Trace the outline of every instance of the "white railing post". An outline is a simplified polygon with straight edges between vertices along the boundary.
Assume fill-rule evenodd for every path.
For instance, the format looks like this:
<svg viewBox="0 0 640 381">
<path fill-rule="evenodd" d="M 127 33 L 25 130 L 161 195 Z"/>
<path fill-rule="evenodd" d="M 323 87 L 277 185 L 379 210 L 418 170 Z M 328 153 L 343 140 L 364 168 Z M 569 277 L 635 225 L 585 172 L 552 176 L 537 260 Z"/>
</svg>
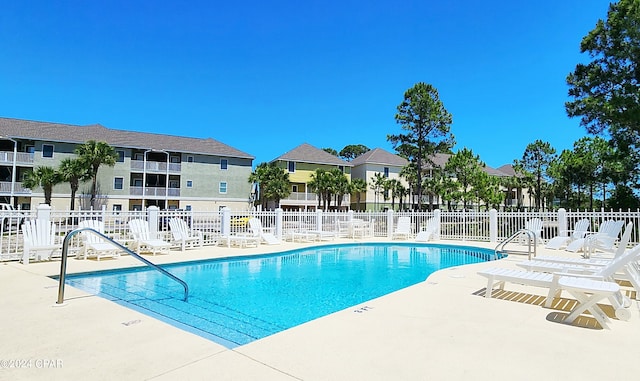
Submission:
<svg viewBox="0 0 640 381">
<path fill-rule="evenodd" d="M 435 209 L 434 211 L 434 215 L 435 221 L 437 225 L 436 226 L 434 237 L 435 240 L 440 240 L 441 230 L 441 210 L 439 209 Z"/>
<path fill-rule="evenodd" d="M 149 227 L 149 231 L 152 237 L 158 238 L 158 230 L 159 212 L 159 208 L 156 206 L 151 205 L 147 209 L 147 222 Z"/>
<path fill-rule="evenodd" d="M 318 232 L 322 232 L 323 211 L 320 209 L 319 208 L 316 212 L 316 229 Z"/>
<path fill-rule="evenodd" d="M 392 239 L 393 234 L 393 230 L 394 222 L 393 224 L 394 215 L 394 211 L 390 208 L 387 212 L 387 237 L 388 239 Z"/>
<path fill-rule="evenodd" d="M 283 209 L 278 207 L 275 211 L 276 215 L 275 226 L 275 231 L 276 237 L 280 240 L 282 240 L 283 226 Z"/>
<path fill-rule="evenodd" d="M 104 223 L 106 222 L 106 205 L 102 205 L 102 209 L 101 211 L 103 224 Z"/>
<path fill-rule="evenodd" d="M 354 215 L 354 211 L 353 210 L 349 210 L 347 213 L 347 220 L 348 222 L 352 222 L 353 220 Z"/>
<path fill-rule="evenodd" d="M 228 207 L 224 207 L 222 210 L 221 232 L 221 237 L 226 237 L 230 235 L 231 231 L 231 225 L 230 221 L 231 217 L 231 211 Z"/>
<path fill-rule="evenodd" d="M 489 225 L 489 242 L 493 243 L 497 242 L 498 232 L 498 225 L 497 210 L 492 208 L 489 212 L 489 218 L 490 216 Z"/>
<path fill-rule="evenodd" d="M 558 211 L 557 220 L 558 218 L 558 230 L 557 235 L 560 236 L 564 237 L 568 236 L 568 227 L 567 214 L 565 209 L 561 207 Z"/>
<path fill-rule="evenodd" d="M 46 221 L 48 224 L 51 219 L 51 206 L 47 204 L 41 204 L 37 206 L 36 211 L 36 219 Z"/>
</svg>

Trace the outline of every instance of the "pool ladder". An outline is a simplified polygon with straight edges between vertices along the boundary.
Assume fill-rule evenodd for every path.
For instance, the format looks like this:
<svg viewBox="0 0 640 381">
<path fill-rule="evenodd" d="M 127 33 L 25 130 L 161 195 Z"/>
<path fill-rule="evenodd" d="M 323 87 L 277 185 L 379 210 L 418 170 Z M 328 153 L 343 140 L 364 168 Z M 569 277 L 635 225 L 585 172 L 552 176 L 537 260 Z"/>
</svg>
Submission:
<svg viewBox="0 0 640 381">
<path fill-rule="evenodd" d="M 80 228 L 70 231 L 65 237 L 63 242 L 61 263 L 59 280 L 58 297 L 56 304 L 62 304 L 64 300 L 64 292 L 67 262 L 68 258 L 68 248 L 71 238 L 78 233 L 85 231 L 95 234 L 99 236 L 130 255 L 163 274 L 169 277 L 182 285 L 184 289 L 184 301 L 188 301 L 188 285 L 182 280 L 161 267 L 153 263 L 111 238 L 91 228 L 85 227 L 87 228 Z"/>
<path fill-rule="evenodd" d="M 537 235 L 531 230 L 525 229 L 521 229 L 503 241 L 498 244 L 495 249 L 495 254 L 497 259 L 499 254 L 527 254 L 529 260 L 536 256 L 537 252 Z M 527 251 L 510 249 L 508 251 L 505 247 L 506 245 L 523 234 L 527 236 Z"/>
</svg>

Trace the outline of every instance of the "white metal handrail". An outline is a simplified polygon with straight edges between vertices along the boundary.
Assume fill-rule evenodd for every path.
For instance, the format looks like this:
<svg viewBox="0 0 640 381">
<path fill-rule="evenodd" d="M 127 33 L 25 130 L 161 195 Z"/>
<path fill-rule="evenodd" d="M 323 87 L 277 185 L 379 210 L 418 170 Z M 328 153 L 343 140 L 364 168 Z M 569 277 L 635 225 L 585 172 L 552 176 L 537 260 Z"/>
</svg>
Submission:
<svg viewBox="0 0 640 381">
<path fill-rule="evenodd" d="M 157 265 L 149 261 L 133 251 L 105 235 L 91 228 L 80 228 L 70 231 L 65 237 L 63 243 L 59 282 L 58 298 L 56 304 L 62 304 L 64 301 L 64 291 L 68 253 L 68 246 L 72 237 L 80 232 L 85 231 L 96 234 L 147 265 L 176 281 L 182 285 L 184 289 L 184 301 L 188 301 L 188 285 L 184 281 Z"/>
</svg>

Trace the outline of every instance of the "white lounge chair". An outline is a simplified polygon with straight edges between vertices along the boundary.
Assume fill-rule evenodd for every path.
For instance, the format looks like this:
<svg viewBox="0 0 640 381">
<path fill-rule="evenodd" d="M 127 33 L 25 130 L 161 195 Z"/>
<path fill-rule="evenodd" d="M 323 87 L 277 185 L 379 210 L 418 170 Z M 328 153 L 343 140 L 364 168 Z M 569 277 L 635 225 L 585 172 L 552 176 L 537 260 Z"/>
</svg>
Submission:
<svg viewBox="0 0 640 381">
<path fill-rule="evenodd" d="M 546 272 L 561 272 L 591 274 L 600 270 L 611 263 L 611 259 L 580 258 L 548 257 L 536 257 L 535 259 L 519 262 L 517 265 L 529 271 Z M 636 261 L 632 261 L 622 267 L 619 272 L 613 275 L 613 279 L 618 280 L 625 280 L 630 282 L 636 291 L 636 299 L 640 300 L 640 264 Z M 631 234 L 633 230 L 633 223 L 628 223 L 626 227 L 622 238 L 615 253 L 615 257 L 619 257 L 627 251 L 627 245 L 630 240 Z"/>
<path fill-rule="evenodd" d="M 193 248 L 198 247 L 202 247 L 203 243 L 203 234 L 202 232 L 190 229 L 187 224 L 183 219 L 179 218 L 171 218 L 169 221 L 170 228 L 172 236 L 172 242 L 176 244 L 180 245 L 182 252 L 188 247 Z"/>
<path fill-rule="evenodd" d="M 24 222 L 21 228 L 23 235 L 23 251 L 22 264 L 28 264 L 32 256 L 36 260 L 50 260 L 54 252 L 58 251 L 62 249 L 62 244 L 57 242 L 56 227 L 54 223 L 38 219 L 32 219 Z"/>
<path fill-rule="evenodd" d="M 89 257 L 95 257 L 98 261 L 104 257 L 109 257 L 116 258 L 120 256 L 120 249 L 114 245 L 92 232 L 88 231 L 82 231 L 81 233 L 83 240 L 83 247 L 80 256 L 85 259 Z M 78 223 L 79 228 L 90 228 L 100 233 L 104 234 L 104 222 L 97 220 L 83 220 Z"/>
<path fill-rule="evenodd" d="M 524 230 L 531 232 L 533 234 L 536 244 L 540 244 L 543 243 L 541 235 L 542 235 L 543 224 L 541 219 L 537 218 L 533 218 L 525 222 Z M 530 238 L 527 234 L 523 233 L 521 236 L 521 243 L 526 244 L 526 240 Z"/>
<path fill-rule="evenodd" d="M 260 237 L 262 241 L 270 245 L 276 244 L 280 244 L 282 242 L 277 238 L 273 234 L 269 232 L 265 232 L 260 219 L 256 218 L 251 218 L 248 222 L 250 231 L 251 231 L 253 236 Z"/>
<path fill-rule="evenodd" d="M 400 238 L 403 239 L 408 239 L 411 235 L 411 221 L 410 217 L 406 216 L 398 217 L 397 224 L 396 228 L 392 234 L 392 239 Z"/>
<path fill-rule="evenodd" d="M 343 222 L 339 224 L 339 235 L 346 235 L 347 238 L 352 238 L 354 239 L 359 238 L 363 238 L 371 234 L 371 227 L 370 223 L 361 219 L 353 219 L 347 222 Z"/>
<path fill-rule="evenodd" d="M 170 243 L 152 236 L 147 221 L 140 219 L 131 219 L 128 223 L 131 232 L 134 238 L 134 245 L 135 249 L 138 253 L 149 252 L 155 256 L 157 253 L 168 254 L 171 246 Z"/>
<path fill-rule="evenodd" d="M 584 238 L 588 231 L 590 226 L 590 219 L 582 219 L 577 221 L 575 225 L 573 230 L 570 235 L 561 235 L 554 237 L 547 242 L 544 248 L 551 249 L 560 249 L 567 246 L 571 242 L 575 240 Z M 567 234 L 567 230 L 559 233 L 563 234 Z"/>
<path fill-rule="evenodd" d="M 612 220 L 605 220 L 600 226 L 598 232 L 592 234 L 588 234 L 583 238 L 576 239 L 567 245 L 566 250 L 572 252 L 582 251 L 587 252 L 587 250 L 609 250 L 613 247 L 624 224 L 624 221 L 620 220 L 616 221 Z"/>
<path fill-rule="evenodd" d="M 250 221 L 251 223 L 252 217 L 247 221 L 248 231 L 244 232 L 239 232 L 225 235 L 221 236 L 220 243 L 225 242 L 227 247 L 236 246 L 242 248 L 250 246 L 258 247 L 261 242 L 262 238 L 259 231 L 251 228 Z M 253 224 L 255 225 L 255 221 Z"/>
<path fill-rule="evenodd" d="M 559 297 L 562 290 L 566 290 L 578 300 L 578 304 L 565 320 L 566 323 L 571 323 L 583 312 L 589 310 L 603 328 L 608 328 L 608 318 L 596 304 L 603 299 L 607 298 L 616 311 L 616 316 L 622 320 L 628 320 L 630 314 L 627 308 L 630 304 L 620 291 L 620 286 L 612 280 L 615 274 L 628 264 L 640 258 L 640 244 L 620 256 L 612 260 L 609 264 L 590 274 L 548 273 L 496 267 L 479 271 L 478 274 L 488 279 L 485 295 L 486 298 L 491 298 L 494 286 L 498 285 L 500 289 L 504 289 L 504 284 L 508 282 L 544 288 L 548 290 L 545 307 L 551 307 L 554 297 Z"/>
<path fill-rule="evenodd" d="M 438 229 L 438 220 L 434 217 L 428 220 L 426 225 L 421 231 L 417 233 L 415 240 L 417 242 L 426 242 L 432 239 L 436 236 Z"/>
</svg>

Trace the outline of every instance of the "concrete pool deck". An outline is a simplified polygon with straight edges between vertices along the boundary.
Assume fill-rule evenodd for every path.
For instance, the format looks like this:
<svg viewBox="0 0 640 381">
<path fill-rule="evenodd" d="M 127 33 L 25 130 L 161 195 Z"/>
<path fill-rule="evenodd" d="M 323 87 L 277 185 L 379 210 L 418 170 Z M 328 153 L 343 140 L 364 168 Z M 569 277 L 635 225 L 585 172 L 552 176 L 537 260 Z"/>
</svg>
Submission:
<svg viewBox="0 0 640 381">
<path fill-rule="evenodd" d="M 629 378 L 637 373 L 638 346 L 640 342 L 640 305 L 632 300 L 630 321 L 612 320 L 610 330 L 594 327 L 594 319 L 585 317 L 570 325 L 561 323 L 568 310 L 542 308 L 544 289 L 507 284 L 505 292 L 492 299 L 483 298 L 487 279 L 476 274 L 479 269 L 497 266 L 512 267 L 525 256 L 511 256 L 500 261 L 456 267 L 435 272 L 424 282 L 310 322 L 240 347 L 230 349 L 152 318 L 66 285 L 65 305 L 56 305 L 58 282 L 47 276 L 59 274 L 60 261 L 24 265 L 13 262 L 0 264 L 0 379 L 13 380 L 114 380 L 384 380 L 601 380 Z M 245 249 L 210 247 L 148 258 L 159 263 L 283 251 L 309 245 L 284 243 L 279 245 Z M 140 263 L 127 255 L 116 260 L 69 260 L 68 273 L 136 266 Z M 495 244 L 442 241 L 437 243 L 494 248 Z M 540 249 L 539 255 L 565 255 L 569 253 Z M 354 243 L 352 239 L 328 243 Z"/>
</svg>

